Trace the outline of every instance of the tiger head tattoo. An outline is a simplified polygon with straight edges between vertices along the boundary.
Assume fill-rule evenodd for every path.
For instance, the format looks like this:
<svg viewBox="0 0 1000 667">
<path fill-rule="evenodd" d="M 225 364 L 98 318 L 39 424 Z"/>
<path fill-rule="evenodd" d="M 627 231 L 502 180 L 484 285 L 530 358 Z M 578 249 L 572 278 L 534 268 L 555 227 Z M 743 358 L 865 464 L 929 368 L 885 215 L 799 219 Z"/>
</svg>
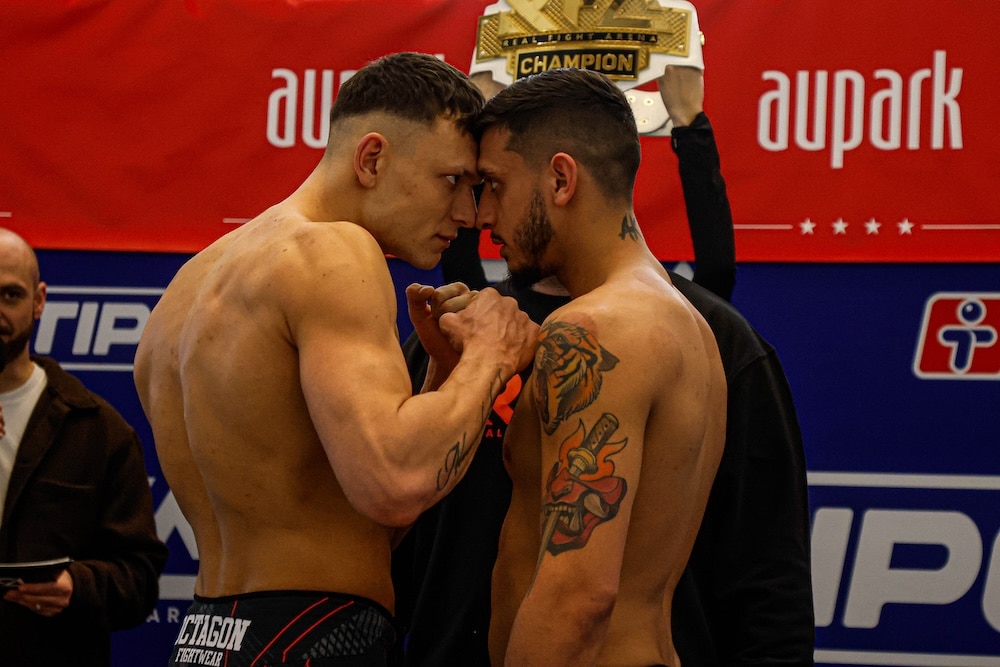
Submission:
<svg viewBox="0 0 1000 667">
<path fill-rule="evenodd" d="M 620 360 L 599 344 L 593 334 L 582 326 L 560 321 L 555 321 L 545 325 L 540 334 L 533 378 L 537 407 L 545 432 L 550 435 L 554 433 L 557 427 L 571 415 L 585 408 L 594 401 L 600 390 L 603 372 L 613 369 Z"/>
</svg>

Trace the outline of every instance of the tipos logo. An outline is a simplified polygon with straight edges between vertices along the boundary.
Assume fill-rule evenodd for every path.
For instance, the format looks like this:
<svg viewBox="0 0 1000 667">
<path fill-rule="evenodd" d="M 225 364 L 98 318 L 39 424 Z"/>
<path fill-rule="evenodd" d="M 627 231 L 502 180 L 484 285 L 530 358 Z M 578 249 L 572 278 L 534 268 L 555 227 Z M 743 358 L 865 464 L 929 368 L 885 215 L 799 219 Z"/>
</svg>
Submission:
<svg viewBox="0 0 1000 667">
<path fill-rule="evenodd" d="M 936 293 L 927 300 L 913 366 L 915 376 L 927 379 L 961 379 L 1000 380 L 1000 293 Z"/>
<path fill-rule="evenodd" d="M 57 286 L 49 285 L 48 297 L 42 316 L 36 325 L 33 349 L 36 353 L 57 358 L 67 371 L 90 370 L 131 372 L 134 353 L 147 320 L 164 288 L 71 286 Z"/>
</svg>

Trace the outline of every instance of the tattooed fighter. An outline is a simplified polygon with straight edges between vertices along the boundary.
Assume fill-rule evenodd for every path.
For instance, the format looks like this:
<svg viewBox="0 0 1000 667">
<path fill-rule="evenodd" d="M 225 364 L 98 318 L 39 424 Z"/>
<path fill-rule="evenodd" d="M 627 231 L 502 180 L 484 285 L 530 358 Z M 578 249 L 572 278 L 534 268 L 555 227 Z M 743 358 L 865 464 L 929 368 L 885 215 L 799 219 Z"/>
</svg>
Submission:
<svg viewBox="0 0 1000 667">
<path fill-rule="evenodd" d="M 726 385 L 715 340 L 704 320 L 677 290 L 644 241 L 632 208 L 632 193 L 641 153 L 634 119 L 624 95 L 605 76 L 579 69 L 549 71 L 517 82 L 490 100 L 481 118 L 482 135 L 478 167 L 486 182 L 476 217 L 508 263 L 512 279 L 528 284 L 553 275 L 569 292 L 573 300 L 550 315 L 542 327 L 531 380 L 521 396 L 505 438 L 504 455 L 513 483 L 512 500 L 502 531 L 493 581 L 493 610 L 489 644 L 493 665 L 679 665 L 670 634 L 672 593 L 690 553 L 722 450 L 725 427 Z"/>
</svg>

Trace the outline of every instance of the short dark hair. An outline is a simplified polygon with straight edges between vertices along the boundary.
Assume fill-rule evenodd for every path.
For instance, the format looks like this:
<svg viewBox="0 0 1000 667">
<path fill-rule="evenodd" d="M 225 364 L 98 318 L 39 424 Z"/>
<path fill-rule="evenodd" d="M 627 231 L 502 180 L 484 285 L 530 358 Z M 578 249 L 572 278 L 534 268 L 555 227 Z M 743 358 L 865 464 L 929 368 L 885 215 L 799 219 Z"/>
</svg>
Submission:
<svg viewBox="0 0 1000 667">
<path fill-rule="evenodd" d="M 519 154 L 530 164 L 548 161 L 556 152 L 566 152 L 590 171 L 598 182 L 604 194 L 613 199 L 631 202 L 641 154 L 641 149 L 634 115 L 622 91 L 603 74 L 583 69 L 564 68 L 546 71 L 516 81 L 487 102 L 477 126 L 477 137 L 493 126 L 509 129 L 510 135 L 506 148 Z"/>
<path fill-rule="evenodd" d="M 330 122 L 355 115 L 382 111 L 407 119 L 431 124 L 441 117 L 450 118 L 465 131 L 473 133 L 477 116 L 484 103 L 483 95 L 463 72 L 431 55 L 412 52 L 403 52 L 386 55 L 370 62 L 357 72 L 341 86 L 330 112 Z"/>
</svg>

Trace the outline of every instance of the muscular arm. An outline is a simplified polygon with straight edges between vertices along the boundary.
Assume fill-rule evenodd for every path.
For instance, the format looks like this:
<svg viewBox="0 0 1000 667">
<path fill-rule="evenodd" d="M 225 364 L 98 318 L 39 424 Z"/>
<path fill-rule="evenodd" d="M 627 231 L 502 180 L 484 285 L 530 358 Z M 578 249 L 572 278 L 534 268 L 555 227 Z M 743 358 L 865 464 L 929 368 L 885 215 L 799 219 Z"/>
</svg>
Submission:
<svg viewBox="0 0 1000 667">
<path fill-rule="evenodd" d="M 510 299 L 503 301 L 492 289 L 477 296 L 464 311 L 442 318 L 441 325 L 462 350 L 460 361 L 439 389 L 413 397 L 395 326 L 395 298 L 385 260 L 374 241 L 361 229 L 348 227 L 336 238 L 319 234 L 298 248 L 302 275 L 289 277 L 288 324 L 292 341 L 298 347 L 302 390 L 316 431 L 345 494 L 358 511 L 383 525 L 404 526 L 446 494 L 462 476 L 479 440 L 490 406 L 509 378 L 527 362 L 534 327 Z"/>
<path fill-rule="evenodd" d="M 523 402 L 517 408 L 534 410 L 541 425 L 542 543 L 534 578 L 514 620 L 506 655 L 506 664 L 580 665 L 593 663 L 601 650 L 618 594 L 619 581 L 634 495 L 638 483 L 644 430 L 644 403 L 622 390 L 622 371 L 614 384 L 609 380 L 620 360 L 598 342 L 595 325 L 586 317 L 574 321 L 550 320 L 542 330 L 533 373 L 533 405 Z"/>
<path fill-rule="evenodd" d="M 448 377 L 460 359 L 460 354 L 441 326 L 441 315 L 459 312 L 465 309 L 478 292 L 469 289 L 465 283 L 455 282 L 436 288 L 415 283 L 407 287 L 406 294 L 410 319 L 422 347 L 428 354 L 428 362 L 424 370 L 425 378 L 420 388 L 414 390 L 416 394 L 438 389 L 443 381 Z"/>
</svg>

